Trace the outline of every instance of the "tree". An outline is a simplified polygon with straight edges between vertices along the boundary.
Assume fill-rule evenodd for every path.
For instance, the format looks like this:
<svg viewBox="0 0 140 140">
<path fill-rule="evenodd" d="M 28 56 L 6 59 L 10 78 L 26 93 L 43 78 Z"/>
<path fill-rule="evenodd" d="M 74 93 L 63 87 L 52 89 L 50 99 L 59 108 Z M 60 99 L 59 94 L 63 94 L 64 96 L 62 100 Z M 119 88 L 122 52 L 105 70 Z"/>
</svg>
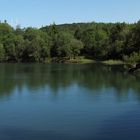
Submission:
<svg viewBox="0 0 140 140">
<path fill-rule="evenodd" d="M 80 55 L 81 51 L 83 48 L 83 43 L 81 41 L 74 39 L 72 39 L 70 43 L 71 53 L 71 57 L 75 59 L 76 57 L 76 56 Z"/>
<path fill-rule="evenodd" d="M 57 56 L 60 57 L 70 57 L 71 53 L 70 45 L 70 41 L 72 37 L 70 34 L 63 32 L 59 33 L 59 34 L 57 38 L 56 47 Z"/>
<path fill-rule="evenodd" d="M 0 44 L 0 62 L 6 61 L 5 60 L 5 50 L 3 44 Z"/>
<path fill-rule="evenodd" d="M 49 38 L 46 33 L 43 32 L 43 31 L 32 28 L 28 28 L 25 32 L 24 36 L 25 42 L 25 47 L 23 55 L 23 60 L 27 61 L 36 62 L 41 62 L 46 60 L 46 58 L 50 56 L 50 43 Z"/>
<path fill-rule="evenodd" d="M 82 39 L 81 39 L 84 44 L 84 49 L 86 54 L 89 55 L 93 55 L 94 54 L 95 40 L 95 30 L 91 29 L 87 29 L 89 30 L 85 30 L 82 35 Z"/>
<path fill-rule="evenodd" d="M 18 26 L 15 29 L 6 22 L 0 24 L 0 31 L 1 57 L 0 61 L 4 61 L 9 62 L 7 61 L 22 62 L 46 62 L 49 57 L 54 58 L 52 57 L 57 57 L 76 58 L 76 56 L 84 55 L 91 58 L 104 60 L 107 59 L 123 59 L 123 56 L 127 56 L 127 58 L 132 57 L 137 55 L 131 55 L 140 51 L 140 20 L 137 24 L 115 23 L 94 23 L 96 22 L 88 23 L 80 23 L 57 25 L 53 24 L 49 26 L 43 27 L 39 29 L 35 28 L 23 28 L 23 29 Z"/>
<path fill-rule="evenodd" d="M 8 61 L 15 61 L 16 59 L 16 52 L 15 39 L 15 35 L 12 33 L 8 35 L 5 39 L 4 43 L 3 44 L 5 49 L 6 59 Z"/>
<path fill-rule="evenodd" d="M 74 34 L 74 36 L 77 40 L 81 40 L 83 31 L 82 30 L 80 27 L 81 26 L 78 26 Z"/>
<path fill-rule="evenodd" d="M 22 62 L 23 60 L 23 58 L 22 58 L 25 47 L 25 43 L 24 39 L 22 35 L 16 35 L 14 39 L 15 47 L 15 60 L 18 62 Z"/>
<path fill-rule="evenodd" d="M 122 57 L 123 49 L 125 44 L 127 31 L 127 27 L 125 23 L 118 23 L 116 24 L 111 28 L 109 38 L 108 58 L 111 59 L 121 59 Z"/>
<path fill-rule="evenodd" d="M 140 21 L 136 24 L 135 24 L 134 28 L 131 29 L 133 30 L 131 30 L 127 40 L 127 43 L 128 49 L 126 48 L 127 51 L 129 48 L 129 51 L 128 51 L 130 55 L 132 52 L 136 52 L 140 51 Z"/>
</svg>

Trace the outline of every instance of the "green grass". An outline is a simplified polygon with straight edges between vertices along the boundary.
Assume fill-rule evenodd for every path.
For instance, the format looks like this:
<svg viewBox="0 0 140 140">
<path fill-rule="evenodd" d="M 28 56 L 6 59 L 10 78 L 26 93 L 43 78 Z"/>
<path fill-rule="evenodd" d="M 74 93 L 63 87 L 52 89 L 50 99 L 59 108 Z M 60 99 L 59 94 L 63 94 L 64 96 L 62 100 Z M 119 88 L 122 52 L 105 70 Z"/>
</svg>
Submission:
<svg viewBox="0 0 140 140">
<path fill-rule="evenodd" d="M 120 60 L 108 60 L 100 62 L 107 65 L 117 65 L 124 64 L 124 62 Z"/>
<path fill-rule="evenodd" d="M 58 58 L 56 57 L 52 59 L 52 58 L 47 61 L 49 63 L 69 63 L 72 64 L 70 63 L 81 64 L 96 63 L 100 63 L 108 65 L 118 65 L 126 63 L 120 60 L 112 60 L 98 61 L 91 59 L 89 59 L 83 56 L 79 56 L 74 59 L 70 58 L 72 59 L 66 58 Z"/>
<path fill-rule="evenodd" d="M 78 63 L 83 64 L 89 63 L 93 63 L 97 62 L 91 59 L 88 59 L 82 56 L 78 57 L 77 57 L 74 59 L 67 60 L 67 63 Z"/>
</svg>

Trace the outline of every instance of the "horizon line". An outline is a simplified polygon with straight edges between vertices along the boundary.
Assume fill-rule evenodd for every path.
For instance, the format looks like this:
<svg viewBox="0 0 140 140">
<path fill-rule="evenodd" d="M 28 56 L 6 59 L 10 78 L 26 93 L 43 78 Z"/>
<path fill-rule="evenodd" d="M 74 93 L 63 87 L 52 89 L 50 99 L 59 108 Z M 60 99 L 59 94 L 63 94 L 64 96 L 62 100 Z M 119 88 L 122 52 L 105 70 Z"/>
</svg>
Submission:
<svg viewBox="0 0 140 140">
<path fill-rule="evenodd" d="M 53 25 L 54 24 L 58 26 L 61 25 L 65 25 L 80 24 L 85 24 L 92 23 L 96 23 L 101 24 L 99 23 L 110 24 L 122 23 L 129 24 L 135 24 L 140 21 L 140 20 L 132 21 L 134 22 L 120 21 L 109 21 L 111 22 L 107 21 L 93 21 L 95 20 L 91 21 L 84 21 L 70 22 L 57 23 L 54 21 L 50 23 L 47 24 L 47 23 L 43 25 L 37 26 L 28 25 L 26 26 L 21 26 L 24 25 L 19 23 L 15 25 L 11 25 L 13 24 L 11 23 L 7 20 L 1 20 L 0 19 L 0 23 L 5 23 L 5 22 L 6 21 L 6 23 L 7 23 L 12 27 L 14 28 L 18 26 L 22 27 L 23 28 L 31 28 L 29 27 L 34 28 L 40 28 Z"/>
</svg>

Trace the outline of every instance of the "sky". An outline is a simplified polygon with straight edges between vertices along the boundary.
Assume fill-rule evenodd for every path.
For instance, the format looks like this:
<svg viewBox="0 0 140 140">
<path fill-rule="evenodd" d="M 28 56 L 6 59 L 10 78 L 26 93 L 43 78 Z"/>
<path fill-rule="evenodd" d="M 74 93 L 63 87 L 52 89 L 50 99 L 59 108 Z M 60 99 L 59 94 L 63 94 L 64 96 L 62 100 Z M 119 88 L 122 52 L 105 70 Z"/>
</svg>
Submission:
<svg viewBox="0 0 140 140">
<path fill-rule="evenodd" d="M 0 0 L 0 21 L 7 20 L 12 26 L 16 26 L 18 24 L 22 26 L 20 27 L 26 27 L 30 26 L 35 27 L 39 27 L 52 24 L 54 22 L 57 24 L 71 23 L 84 22 L 93 22 L 91 21 L 100 22 L 126 22 L 130 23 L 137 22 L 140 18 L 140 0 Z"/>
</svg>

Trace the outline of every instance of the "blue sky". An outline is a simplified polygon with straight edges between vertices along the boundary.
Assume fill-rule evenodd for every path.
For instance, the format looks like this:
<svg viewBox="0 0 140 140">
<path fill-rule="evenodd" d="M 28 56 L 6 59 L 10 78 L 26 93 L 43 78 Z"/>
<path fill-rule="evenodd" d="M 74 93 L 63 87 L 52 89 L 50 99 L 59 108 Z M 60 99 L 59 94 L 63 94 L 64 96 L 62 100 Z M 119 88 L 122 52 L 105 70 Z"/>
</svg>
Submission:
<svg viewBox="0 0 140 140">
<path fill-rule="evenodd" d="M 69 23 L 78 22 L 88 22 L 92 21 L 101 22 L 135 22 L 139 20 L 140 18 L 140 0 L 0 0 L 0 20 L 4 20 L 5 19 L 11 24 L 14 26 L 19 23 L 23 27 L 31 26 L 36 27 L 40 27 L 43 25 L 48 25 L 54 22 L 57 24 Z"/>
</svg>

